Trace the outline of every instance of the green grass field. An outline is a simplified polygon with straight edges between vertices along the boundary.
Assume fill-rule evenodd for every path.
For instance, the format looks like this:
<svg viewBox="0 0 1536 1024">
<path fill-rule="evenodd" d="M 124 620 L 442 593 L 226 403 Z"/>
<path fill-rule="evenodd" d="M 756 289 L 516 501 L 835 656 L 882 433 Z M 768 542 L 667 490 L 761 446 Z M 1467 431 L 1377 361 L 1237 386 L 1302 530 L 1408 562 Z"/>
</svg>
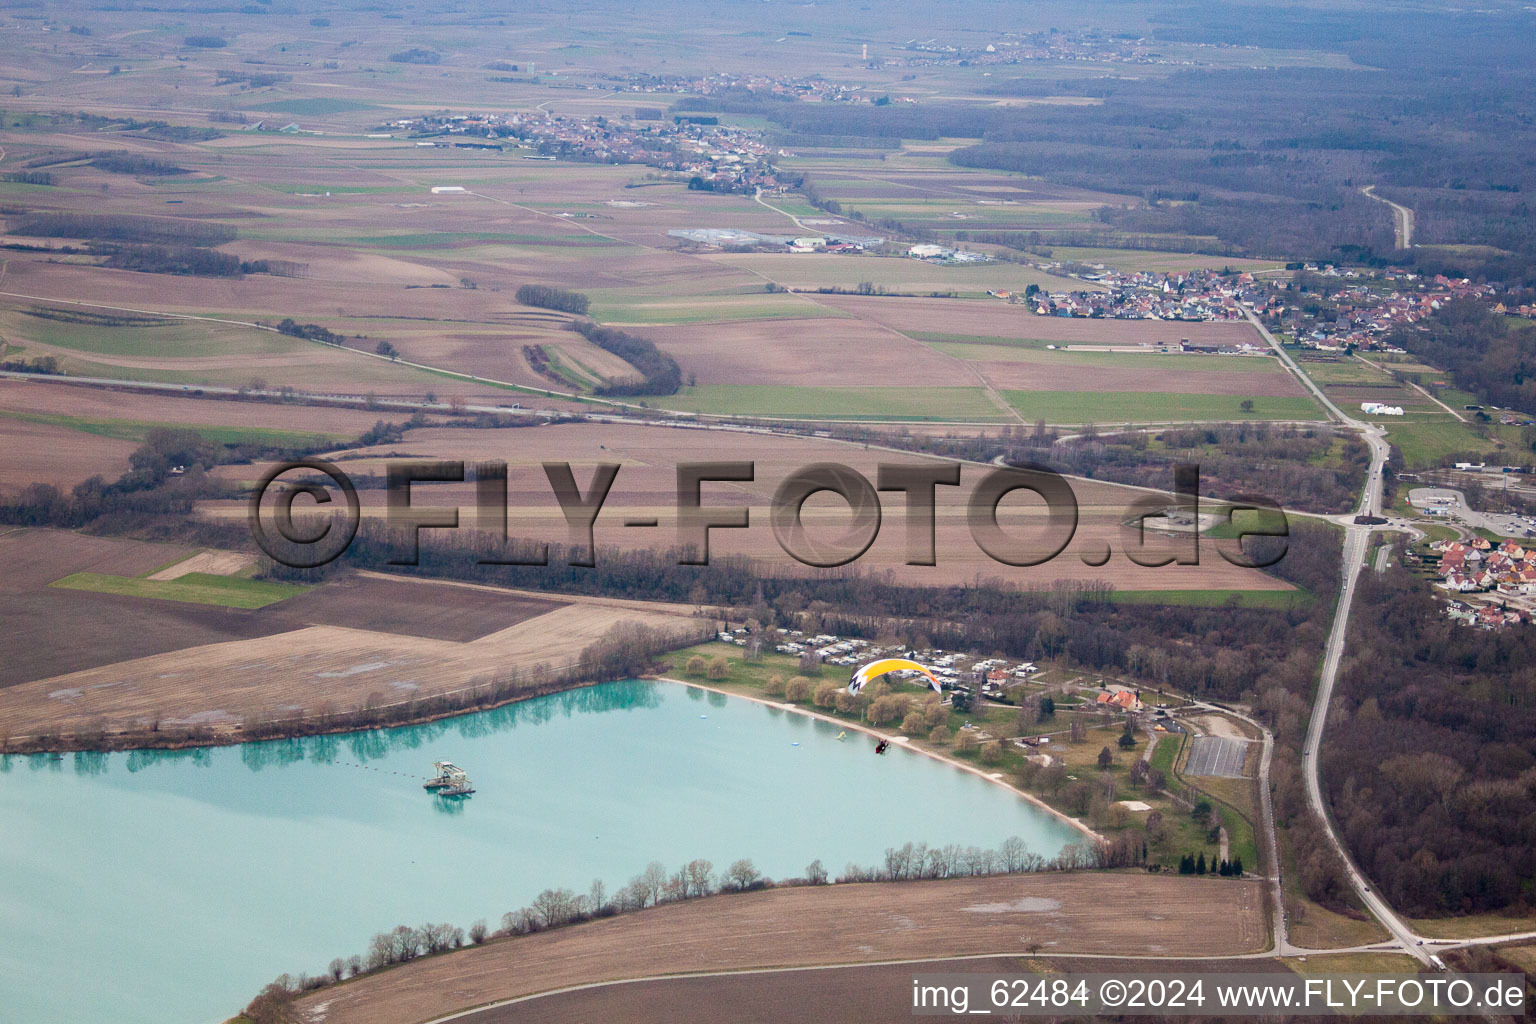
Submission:
<svg viewBox="0 0 1536 1024">
<path fill-rule="evenodd" d="M 1410 469 L 1437 465 L 1443 456 L 1467 452 L 1482 455 L 1496 451 L 1493 442 L 1474 433 L 1470 425 L 1456 420 L 1447 414 L 1411 414 L 1388 424 L 1388 439 L 1401 450 L 1405 466 Z"/>
<path fill-rule="evenodd" d="M 56 587 L 126 596 L 246 609 L 257 609 L 297 595 L 309 589 L 305 586 L 248 579 L 243 577 L 190 573 L 172 580 L 153 580 L 83 572 L 70 575 L 49 585 Z"/>
<path fill-rule="evenodd" d="M 1299 359 L 1298 363 L 1306 374 L 1316 383 L 1322 386 L 1345 384 L 1392 386 L 1396 383 L 1389 374 L 1357 360 L 1345 360 Z"/>
<path fill-rule="evenodd" d="M 928 343 L 935 349 L 964 360 L 1012 362 L 1068 367 L 1142 369 L 1200 373 L 1271 373 L 1282 376 L 1285 372 L 1276 359 L 1265 356 L 1246 357 L 1128 352 L 1104 352 L 1051 350 L 1035 345 L 958 343 L 942 341 Z"/>
<path fill-rule="evenodd" d="M 1519 916 L 1489 913 L 1468 915 L 1458 918 L 1441 918 L 1411 919 L 1411 923 L 1418 932 L 1426 936 L 1468 938 L 1536 930 L 1536 916 L 1530 915 Z"/>
<path fill-rule="evenodd" d="M 316 116 L 366 110 L 377 109 L 377 105 L 367 102 L 327 97 L 317 98 L 298 98 L 255 103 L 249 109 L 264 112 L 268 111 L 301 116 Z"/>
<path fill-rule="evenodd" d="M 601 375 L 582 366 L 577 360 L 563 358 L 560 350 L 554 345 L 539 346 L 546 358 L 549 370 L 559 376 L 567 385 L 584 392 L 590 391 L 595 384 L 601 382 Z"/>
<path fill-rule="evenodd" d="M 605 323 L 645 325 L 673 325 L 771 319 L 832 318 L 841 319 L 851 316 L 841 311 L 819 305 L 804 297 L 785 293 L 768 293 L 760 289 L 745 293 L 734 289 L 725 294 L 629 294 L 614 291 L 589 293 L 593 318 Z"/>
<path fill-rule="evenodd" d="M 1003 391 L 1003 396 L 1028 420 L 1043 419 L 1052 424 L 1147 422 L 1269 420 L 1322 420 L 1322 412 L 1310 398 L 1260 396 L 1247 399 L 1255 404 L 1251 412 L 1240 408 L 1245 397 L 1230 395 L 1072 391 Z"/>
<path fill-rule="evenodd" d="M 205 321 L 169 320 L 138 326 L 111 326 L 54 320 L 13 311 L 0 317 L 8 336 L 28 338 L 40 344 L 95 355 L 137 358 L 142 357 L 167 359 L 213 357 L 233 354 L 250 355 L 286 354 L 303 350 L 309 343 L 271 332 Z"/>
<path fill-rule="evenodd" d="M 294 449 L 328 446 L 351 439 L 340 435 L 307 433 L 270 428 L 242 427 L 133 420 L 101 419 L 78 417 L 61 414 L 42 414 L 0 410 L 0 417 L 11 419 L 63 427 L 102 437 L 142 442 L 153 429 L 189 430 L 194 431 L 213 443 L 224 445 L 255 444 Z"/>
<path fill-rule="evenodd" d="M 1414 975 L 1419 973 L 1420 963 L 1406 953 L 1368 952 L 1356 953 L 1313 955 L 1306 957 L 1287 957 L 1279 960 L 1294 973 L 1300 975 L 1355 974 L 1387 974 Z"/>
<path fill-rule="evenodd" d="M 1174 765 L 1181 751 L 1181 746 L 1184 740 L 1184 733 L 1171 733 L 1161 737 L 1150 759 L 1150 764 L 1152 768 L 1163 772 L 1165 776 L 1172 778 Z"/>
<path fill-rule="evenodd" d="M 999 422 L 1008 418 L 980 388 L 935 387 L 901 390 L 879 387 L 804 387 L 761 385 L 702 385 L 682 388 L 676 395 L 654 400 L 659 407 L 710 414 L 847 420 L 852 419 Z"/>
</svg>

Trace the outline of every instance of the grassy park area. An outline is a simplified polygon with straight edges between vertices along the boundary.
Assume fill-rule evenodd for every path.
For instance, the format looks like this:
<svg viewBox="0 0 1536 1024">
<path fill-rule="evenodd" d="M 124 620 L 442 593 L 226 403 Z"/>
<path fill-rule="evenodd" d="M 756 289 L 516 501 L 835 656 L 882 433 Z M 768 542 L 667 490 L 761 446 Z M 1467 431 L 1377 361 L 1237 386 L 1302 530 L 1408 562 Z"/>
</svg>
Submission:
<svg viewBox="0 0 1536 1024">
<path fill-rule="evenodd" d="M 126 577 L 86 572 L 81 572 L 64 577 L 50 585 L 60 588 L 244 609 L 257 609 L 297 595 L 310 589 L 306 586 L 257 580 L 236 576 L 223 576 L 201 573 L 191 573 L 169 580 L 156 580 L 140 577 Z"/>
</svg>

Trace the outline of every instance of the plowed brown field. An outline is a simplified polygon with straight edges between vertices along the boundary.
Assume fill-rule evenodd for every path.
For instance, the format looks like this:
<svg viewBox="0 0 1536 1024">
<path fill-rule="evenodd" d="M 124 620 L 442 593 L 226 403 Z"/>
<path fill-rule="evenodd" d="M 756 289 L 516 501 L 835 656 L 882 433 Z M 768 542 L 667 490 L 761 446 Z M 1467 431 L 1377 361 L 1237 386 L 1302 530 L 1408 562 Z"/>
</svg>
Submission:
<svg viewBox="0 0 1536 1024">
<path fill-rule="evenodd" d="M 1267 940 L 1262 913 L 1263 890 L 1259 882 L 1134 875 L 1076 873 L 781 889 L 681 903 L 430 958 L 314 994 L 303 1001 L 315 1024 L 414 1024 L 457 1009 L 580 984 L 669 973 L 983 954 L 1023 954 L 1039 946 L 1051 952 L 1198 956 L 1261 950 Z"/>
<path fill-rule="evenodd" d="M 791 559 L 779 545 L 768 514 L 772 496 L 784 479 L 803 467 L 822 462 L 844 463 L 874 482 L 879 464 L 930 465 L 936 460 L 824 439 L 661 427 L 612 428 L 601 424 L 561 424 L 534 429 L 484 430 L 450 428 L 413 431 L 407 443 L 355 450 L 340 466 L 350 475 L 383 474 L 387 462 L 402 451 L 416 458 L 463 460 L 501 459 L 509 464 L 509 532 L 515 536 L 556 543 L 567 542 L 569 532 L 539 463 L 568 460 L 584 493 L 597 462 L 618 462 L 621 468 L 595 527 L 597 545 L 665 550 L 677 546 L 677 465 L 698 458 L 753 462 L 756 479 L 747 483 L 706 483 L 703 488 L 705 505 L 749 507 L 749 528 L 711 530 L 710 557 L 736 554 L 756 560 L 765 573 L 817 575 L 847 574 L 849 568 L 811 569 Z M 1057 579 L 1110 581 L 1117 589 L 1288 589 L 1274 577 L 1228 565 L 1205 543 L 1199 565 L 1149 568 L 1125 558 L 1120 523 L 1131 503 L 1149 492 L 1091 480 L 1072 479 L 1080 520 L 1073 540 L 1060 556 L 1033 567 L 1015 567 L 993 560 L 975 544 L 967 525 L 967 498 L 991 467 L 964 466 L 960 486 L 937 488 L 936 566 L 907 566 L 905 508 L 900 494 L 882 494 L 883 520 L 875 543 L 850 568 L 871 573 L 891 572 L 896 581 L 912 585 L 972 584 L 979 576 L 1019 586 L 1048 586 Z M 1023 541 L 1033 538 L 1039 555 L 1045 506 L 1022 490 L 1002 500 L 998 522 Z M 828 540 L 841 536 L 848 519 L 845 502 L 823 493 L 806 502 L 803 519 L 812 535 Z M 473 483 L 458 485 L 415 485 L 412 490 L 414 505 L 461 505 L 461 523 L 468 529 L 475 521 Z M 365 515 L 384 515 L 383 491 L 361 491 Z M 204 515 L 244 517 L 243 503 L 204 505 Z M 261 466 L 223 466 L 219 474 L 236 479 L 255 479 Z M 1115 552 L 1107 564 L 1090 567 L 1082 558 L 1100 553 L 1107 542 Z M 625 527 L 626 518 L 656 517 L 656 527 Z"/>
</svg>

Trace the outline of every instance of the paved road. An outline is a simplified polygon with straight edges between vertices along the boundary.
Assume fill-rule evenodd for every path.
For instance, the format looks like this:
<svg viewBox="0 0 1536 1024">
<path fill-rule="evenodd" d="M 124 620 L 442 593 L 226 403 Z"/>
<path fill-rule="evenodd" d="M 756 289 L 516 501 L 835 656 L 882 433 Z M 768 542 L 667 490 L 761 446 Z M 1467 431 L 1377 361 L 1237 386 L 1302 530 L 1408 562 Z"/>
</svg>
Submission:
<svg viewBox="0 0 1536 1024">
<path fill-rule="evenodd" d="M 1385 901 L 1374 892 L 1337 834 L 1321 791 L 1318 756 L 1346 639 L 1348 618 L 1360 572 L 1370 544 L 1372 531 L 1369 527 L 1351 525 L 1346 527 L 1343 549 L 1343 581 L 1333 624 L 1326 646 L 1324 664 L 1302 754 L 1302 764 L 1308 802 L 1314 812 L 1325 822 L 1327 839 L 1344 862 L 1348 878 L 1358 897 L 1397 940 L 1403 949 L 1426 964 L 1430 963 L 1430 955 L 1419 943 L 1418 937 Z"/>
<path fill-rule="evenodd" d="M 1308 803 L 1325 824 L 1325 835 L 1345 865 L 1348 879 L 1360 900 L 1383 924 L 1402 948 L 1425 964 L 1430 964 L 1430 954 L 1400 916 L 1373 891 L 1338 834 L 1321 791 L 1318 757 L 1347 636 L 1348 620 L 1360 572 L 1367 558 L 1373 531 L 1372 526 L 1355 524 L 1351 518 L 1339 517 L 1345 534 L 1342 549 L 1342 582 L 1335 615 L 1326 646 L 1324 663 L 1302 753 L 1302 765 Z M 1341 411 L 1301 369 L 1249 308 L 1244 313 L 1291 371 L 1342 425 L 1357 430 L 1370 446 L 1371 459 L 1357 512 L 1362 515 L 1379 515 L 1382 508 L 1383 472 L 1391 448 L 1381 427 L 1359 421 Z"/>
<path fill-rule="evenodd" d="M 1360 433 L 1371 449 L 1371 461 L 1357 514 L 1379 515 L 1382 507 L 1383 473 L 1391 449 L 1383 428 L 1375 424 L 1363 422 L 1344 413 L 1301 368 L 1251 309 L 1245 306 L 1243 310 L 1246 317 L 1276 353 L 1283 365 L 1297 380 L 1327 411 L 1336 422 Z"/>
<path fill-rule="evenodd" d="M 1407 249 L 1411 247 L 1414 228 L 1414 213 L 1412 209 L 1374 194 L 1375 184 L 1362 187 L 1360 191 L 1368 197 L 1391 207 L 1394 212 L 1394 226 L 1395 244 L 1398 249 Z"/>
<path fill-rule="evenodd" d="M 1428 966 L 1433 964 L 1431 953 L 1467 945 L 1483 945 L 1524 938 L 1524 932 L 1471 940 L 1443 940 L 1418 936 L 1387 902 L 1375 892 L 1340 838 L 1321 791 L 1318 755 L 1346 641 L 1348 620 L 1360 572 L 1365 564 L 1375 530 L 1403 530 L 1423 534 L 1406 520 L 1390 516 L 1382 526 L 1356 524 L 1350 515 L 1333 519 L 1344 529 L 1341 590 L 1325 652 L 1324 663 L 1302 754 L 1302 765 L 1309 807 L 1324 821 L 1326 837 L 1345 865 L 1347 878 L 1361 901 L 1394 937 L 1387 948 L 1398 947 Z M 1305 375 L 1250 308 L 1244 314 L 1276 352 L 1284 365 L 1341 425 L 1358 431 L 1371 448 L 1371 461 L 1356 514 L 1379 516 L 1382 511 L 1383 472 L 1390 450 L 1383 428 L 1347 416 Z M 1266 814 L 1266 845 L 1273 850 L 1274 839 L 1272 819 Z M 1267 770 L 1260 773 L 1265 794 L 1264 811 L 1268 811 Z M 1282 953 L 1286 947 L 1283 934 L 1277 927 L 1277 947 Z M 1285 921 L 1282 907 L 1276 923 Z M 1265 765 L 1267 769 L 1268 747 L 1266 743 Z"/>
<path fill-rule="evenodd" d="M 1536 533 L 1536 524 L 1529 518 L 1511 514 L 1479 512 L 1468 507 L 1465 495 L 1461 490 L 1444 487 L 1418 487 L 1409 491 L 1409 503 L 1418 508 L 1442 508 L 1447 510 L 1443 520 L 1453 525 L 1458 524 L 1474 529 L 1486 529 L 1505 537 L 1526 537 Z M 1449 499 L 1438 502 L 1433 499 Z"/>
</svg>

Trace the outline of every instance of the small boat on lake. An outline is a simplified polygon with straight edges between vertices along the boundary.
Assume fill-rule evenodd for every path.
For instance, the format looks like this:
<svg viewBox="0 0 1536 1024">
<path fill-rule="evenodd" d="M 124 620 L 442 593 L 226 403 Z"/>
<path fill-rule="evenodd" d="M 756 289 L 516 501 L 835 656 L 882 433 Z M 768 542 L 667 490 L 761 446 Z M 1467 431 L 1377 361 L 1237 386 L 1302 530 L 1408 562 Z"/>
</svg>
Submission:
<svg viewBox="0 0 1536 1024">
<path fill-rule="evenodd" d="M 424 783 L 424 788 L 443 797 L 464 797 L 476 792 L 465 770 L 448 761 L 439 761 L 434 764 L 436 775 Z"/>
</svg>

